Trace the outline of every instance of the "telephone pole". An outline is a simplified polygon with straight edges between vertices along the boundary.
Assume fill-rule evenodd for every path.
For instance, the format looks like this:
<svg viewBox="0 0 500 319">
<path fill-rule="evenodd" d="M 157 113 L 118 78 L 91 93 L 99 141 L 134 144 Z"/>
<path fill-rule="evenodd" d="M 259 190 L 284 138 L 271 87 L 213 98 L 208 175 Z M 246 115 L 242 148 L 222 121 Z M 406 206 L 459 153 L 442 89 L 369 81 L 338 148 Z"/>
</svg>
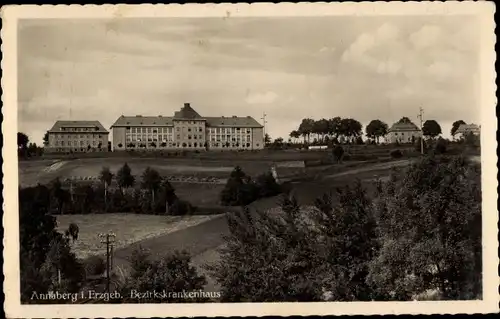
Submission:
<svg viewBox="0 0 500 319">
<path fill-rule="evenodd" d="M 264 145 L 266 145 L 266 124 L 267 122 L 266 117 L 267 115 L 264 111 L 263 116 L 262 118 L 261 118 L 263 122 L 263 131 Z"/>
<path fill-rule="evenodd" d="M 267 115 L 264 111 L 263 116 L 262 118 L 261 118 L 263 122 L 263 124 L 264 136 L 266 133 L 266 124 L 267 122 L 266 117 Z"/>
<path fill-rule="evenodd" d="M 113 233 L 108 233 L 106 234 L 100 233 L 99 236 L 101 239 L 101 243 L 106 244 L 106 291 L 110 293 L 110 275 L 112 268 L 112 255 L 113 247 L 116 235 Z"/>
<path fill-rule="evenodd" d="M 424 150 L 423 133 L 423 115 L 424 111 L 422 107 L 420 107 L 419 110 L 419 114 L 418 116 L 420 120 L 420 125 L 421 133 L 420 142 L 421 153 L 422 155 L 424 154 Z"/>
</svg>

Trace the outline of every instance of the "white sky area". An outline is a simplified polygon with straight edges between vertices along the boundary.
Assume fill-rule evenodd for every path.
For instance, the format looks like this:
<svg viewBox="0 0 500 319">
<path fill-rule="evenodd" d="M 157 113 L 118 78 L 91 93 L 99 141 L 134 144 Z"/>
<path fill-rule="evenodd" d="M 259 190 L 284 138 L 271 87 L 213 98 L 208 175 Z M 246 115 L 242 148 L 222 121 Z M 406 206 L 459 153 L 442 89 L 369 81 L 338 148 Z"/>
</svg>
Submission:
<svg viewBox="0 0 500 319">
<path fill-rule="evenodd" d="M 261 123 L 262 113 L 267 112 L 267 130 L 272 138 L 281 137 L 287 139 L 290 131 L 297 128 L 303 118 L 353 117 L 366 126 L 372 119 L 379 119 L 390 125 L 405 115 L 418 124 L 418 107 L 424 107 L 424 118 L 437 120 L 447 138 L 453 121 L 461 119 L 468 123 L 479 123 L 481 106 L 478 98 L 479 28 L 473 16 L 437 16 L 364 17 L 360 16 L 253 18 L 130 18 L 107 20 L 77 19 L 20 20 L 18 34 L 18 91 L 19 131 L 27 133 L 31 142 L 41 143 L 44 134 L 56 120 L 99 120 L 108 129 L 120 115 L 159 115 L 170 116 L 187 101 L 203 116 L 252 116 Z"/>
</svg>

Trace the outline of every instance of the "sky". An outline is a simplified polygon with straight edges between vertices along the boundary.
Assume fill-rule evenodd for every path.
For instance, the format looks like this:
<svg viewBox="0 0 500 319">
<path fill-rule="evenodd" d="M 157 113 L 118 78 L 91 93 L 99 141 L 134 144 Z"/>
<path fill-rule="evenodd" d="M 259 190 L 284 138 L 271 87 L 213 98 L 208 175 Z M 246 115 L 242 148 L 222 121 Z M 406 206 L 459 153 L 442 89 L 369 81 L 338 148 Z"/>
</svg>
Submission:
<svg viewBox="0 0 500 319">
<path fill-rule="evenodd" d="M 108 129 L 120 115 L 157 115 L 170 116 L 187 102 L 203 116 L 251 116 L 262 123 L 262 114 L 266 112 L 266 129 L 272 138 L 281 137 L 287 139 L 290 131 L 296 129 L 303 118 L 352 117 L 366 126 L 371 120 L 379 119 L 390 125 L 405 115 L 418 124 L 418 107 L 424 107 L 424 119 L 433 119 L 440 123 L 445 137 L 449 137 L 452 123 L 457 120 L 479 124 L 480 108 L 478 96 L 479 26 L 474 16 L 365 16 L 178 18 L 44 19 L 20 20 L 18 27 L 18 130 L 27 134 L 32 142 L 41 143 L 44 133 L 58 120 L 99 120 Z"/>
</svg>

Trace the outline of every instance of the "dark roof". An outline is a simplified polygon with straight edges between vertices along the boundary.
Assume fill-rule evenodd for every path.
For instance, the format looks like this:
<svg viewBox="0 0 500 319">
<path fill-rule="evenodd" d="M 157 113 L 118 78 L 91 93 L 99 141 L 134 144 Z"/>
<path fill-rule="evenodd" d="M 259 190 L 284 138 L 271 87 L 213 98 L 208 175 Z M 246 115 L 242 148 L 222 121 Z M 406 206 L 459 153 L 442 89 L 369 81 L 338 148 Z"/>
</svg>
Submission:
<svg viewBox="0 0 500 319">
<path fill-rule="evenodd" d="M 111 127 L 138 126 L 173 126 L 173 117 L 153 116 L 123 116 L 119 117 Z"/>
<path fill-rule="evenodd" d="M 97 130 L 92 132 L 101 133 L 109 133 L 102 125 L 99 121 L 76 121 L 62 120 L 58 120 L 60 121 L 56 121 L 52 128 L 48 131 L 51 132 L 61 132 L 61 128 L 97 128 Z"/>
<path fill-rule="evenodd" d="M 474 124 L 461 124 L 457 130 L 456 133 L 462 133 L 474 131 L 478 132 L 480 129 L 480 127 L 478 125 Z"/>
<path fill-rule="evenodd" d="M 111 127 L 138 126 L 173 126 L 173 120 L 179 120 L 194 119 L 206 121 L 207 126 L 226 126 L 249 127 L 261 128 L 263 126 L 250 116 L 244 117 L 239 117 L 235 116 L 229 117 L 203 117 L 192 108 L 189 103 L 185 103 L 183 108 L 175 113 L 174 117 L 152 116 L 143 116 L 139 115 L 135 116 L 120 116 Z"/>
<path fill-rule="evenodd" d="M 264 127 L 253 118 L 249 116 L 245 117 L 239 117 L 233 116 L 231 117 L 206 117 L 207 125 L 210 126 L 228 126 L 249 127 L 253 127 L 257 128 Z"/>
<path fill-rule="evenodd" d="M 406 131 L 420 131 L 420 129 L 413 123 L 396 123 L 392 125 L 392 126 L 389 130 L 389 132 L 393 132 L 393 131 L 397 132 Z"/>
<path fill-rule="evenodd" d="M 182 107 L 180 111 L 175 112 L 174 117 L 174 118 L 179 119 L 202 119 L 202 117 L 191 107 L 189 103 L 185 103 L 183 109 Z"/>
</svg>

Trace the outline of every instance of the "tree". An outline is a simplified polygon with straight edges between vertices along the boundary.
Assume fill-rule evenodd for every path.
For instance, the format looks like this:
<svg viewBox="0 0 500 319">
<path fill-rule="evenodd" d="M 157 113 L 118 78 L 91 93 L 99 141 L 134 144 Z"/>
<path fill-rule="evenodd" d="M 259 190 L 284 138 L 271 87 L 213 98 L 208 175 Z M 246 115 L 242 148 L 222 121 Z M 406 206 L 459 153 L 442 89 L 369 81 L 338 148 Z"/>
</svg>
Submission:
<svg viewBox="0 0 500 319">
<path fill-rule="evenodd" d="M 379 143 L 379 139 L 380 137 L 384 137 L 388 132 L 388 125 L 380 120 L 376 119 L 371 121 L 366 128 L 366 133 L 367 137 L 375 139 L 377 143 Z"/>
<path fill-rule="evenodd" d="M 269 145 L 271 142 L 271 138 L 267 132 L 264 137 L 264 143 L 265 145 Z M 228 144 L 227 146 L 229 146 Z"/>
<path fill-rule="evenodd" d="M 221 192 L 220 196 L 221 202 L 224 205 L 234 206 L 247 205 L 256 199 L 258 190 L 253 182 L 250 177 L 245 174 L 239 166 L 236 166 L 231 173 L 229 179 L 228 179 L 224 188 Z"/>
<path fill-rule="evenodd" d="M 292 130 L 294 131 L 291 131 L 289 135 L 291 139 L 292 138 L 295 142 L 296 139 L 300 138 L 300 133 L 296 130 Z"/>
<path fill-rule="evenodd" d="M 328 133 L 338 139 L 338 138 L 341 133 L 341 120 L 343 120 L 339 117 L 335 117 L 328 120 Z"/>
<path fill-rule="evenodd" d="M 75 257 L 70 253 L 68 244 L 60 233 L 56 231 L 57 224 L 54 216 L 49 213 L 51 198 L 50 190 L 45 186 L 39 186 L 19 189 L 19 225 L 21 296 L 22 302 L 32 302 L 31 298 L 34 290 L 40 294 L 59 287 L 68 292 L 72 292 L 77 290 L 83 274 Z"/>
<path fill-rule="evenodd" d="M 342 157 L 344 154 L 344 150 L 342 146 L 340 145 L 336 145 L 332 150 L 332 154 L 334 158 L 337 162 L 341 162 L 342 158 Z"/>
<path fill-rule="evenodd" d="M 117 181 L 118 185 L 122 190 L 122 191 L 126 188 L 132 187 L 135 183 L 135 177 L 131 174 L 131 170 L 127 163 L 125 163 L 120 169 L 117 173 Z"/>
<path fill-rule="evenodd" d="M 162 181 L 160 189 L 159 198 L 158 202 L 159 202 L 155 211 L 163 211 L 168 215 L 170 210 L 173 205 L 178 199 L 174 188 L 168 180 L 169 179 L 165 178 Z"/>
<path fill-rule="evenodd" d="M 324 135 L 327 134 L 328 134 L 329 128 L 329 124 L 328 120 L 327 120 L 323 118 L 323 119 L 314 122 L 312 130 L 313 134 L 314 133 L 318 136 L 318 140 L 322 142 L 324 141 Z"/>
<path fill-rule="evenodd" d="M 17 142 L 18 148 L 25 150 L 28 146 L 29 140 L 28 136 L 25 133 L 19 132 L 17 134 Z"/>
<path fill-rule="evenodd" d="M 362 186 L 361 181 L 357 180 L 352 187 L 348 185 L 337 190 L 336 201 L 333 200 L 333 196 L 328 194 L 317 199 L 315 203 L 316 208 L 311 214 L 316 226 L 312 229 L 318 229 L 317 233 L 313 232 L 317 238 L 323 238 L 319 243 L 317 258 L 324 260 L 318 264 L 326 265 L 325 270 L 322 266 L 316 271 L 322 279 L 323 289 L 329 292 L 331 300 L 342 301 L 368 301 L 385 299 L 384 293 L 379 291 L 379 287 L 374 283 L 367 282 L 370 262 L 376 254 L 379 248 L 379 243 L 376 230 L 377 225 L 372 204 L 367 192 Z"/>
<path fill-rule="evenodd" d="M 148 166 L 144 171 L 142 175 L 142 181 L 141 186 L 146 189 L 147 189 L 151 192 L 153 205 L 155 202 L 155 193 L 159 188 L 162 182 L 162 179 L 160 175 L 156 170 L 152 169 Z"/>
<path fill-rule="evenodd" d="M 49 144 L 49 133 L 48 131 L 44 134 L 43 141 L 44 146 L 48 146 Z"/>
<path fill-rule="evenodd" d="M 69 239 L 58 233 L 51 242 L 45 261 L 40 268 L 40 272 L 44 278 L 49 279 L 49 290 L 55 290 L 64 291 L 70 293 L 75 293 L 79 291 L 83 283 L 85 276 L 84 266 L 78 261 L 74 253 L 71 252 L 68 241 Z"/>
<path fill-rule="evenodd" d="M 413 122 L 407 117 L 402 117 L 397 123 L 401 124 L 402 123 L 409 124 Z"/>
<path fill-rule="evenodd" d="M 62 214 L 63 212 L 64 204 L 68 203 L 70 199 L 69 196 L 68 192 L 62 188 L 62 184 L 58 177 L 51 182 L 51 197 L 54 198 L 57 204 L 57 210 L 58 214 Z"/>
<path fill-rule="evenodd" d="M 145 292 L 148 291 L 164 291 L 171 292 L 196 291 L 202 291 L 207 282 L 204 276 L 198 274 L 196 268 L 191 263 L 191 259 L 188 253 L 184 251 L 180 252 L 176 251 L 158 259 L 152 259 L 150 253 L 146 250 L 140 248 L 133 252 L 130 259 L 132 268 L 130 276 L 123 282 L 119 290 L 122 296 L 125 296 L 124 303 L 134 303 L 141 302 L 152 303 L 169 302 L 167 301 L 186 302 L 205 301 L 206 298 L 198 296 L 188 299 L 176 298 L 176 296 L 165 296 L 168 298 L 172 298 L 172 300 L 166 300 L 152 296 L 140 300 L 130 297 L 132 290 Z"/>
<path fill-rule="evenodd" d="M 314 120 L 309 118 L 306 118 L 305 120 L 304 118 L 299 126 L 298 131 L 302 136 L 307 137 L 307 141 L 309 144 L 310 139 L 310 135 L 313 131 L 314 124 Z"/>
<path fill-rule="evenodd" d="M 66 237 L 71 237 L 73 241 L 76 241 L 78 239 L 79 229 L 78 225 L 75 223 L 70 223 L 70 224 L 68 227 L 68 228 L 65 233 Z"/>
<path fill-rule="evenodd" d="M 423 131 L 423 135 L 428 137 L 433 138 L 441 134 L 442 133 L 440 125 L 434 120 L 428 120 L 424 122 L 422 130 Z"/>
<path fill-rule="evenodd" d="M 443 158 L 438 159 L 431 156 L 411 165 L 403 177 L 393 176 L 388 183 L 380 183 L 374 204 L 382 246 L 377 255 L 371 262 L 369 281 L 387 289 L 394 300 L 410 300 L 416 295 L 432 290 L 438 290 L 441 299 L 474 299 L 481 298 L 482 268 L 481 219 L 481 177 L 480 166 L 469 163 L 463 157 Z"/>
<path fill-rule="evenodd" d="M 105 206 L 107 210 L 107 193 L 108 189 L 111 184 L 113 178 L 113 174 L 108 167 L 103 167 L 100 173 L 99 177 L 100 181 L 104 184 L 104 192 Z"/>
<path fill-rule="evenodd" d="M 465 125 L 466 123 L 462 120 L 457 120 L 459 121 L 455 121 L 452 126 L 450 133 L 451 133 L 452 137 L 455 137 L 456 132 L 461 125 Z"/>
<path fill-rule="evenodd" d="M 219 261 L 212 265 L 207 266 L 208 271 L 219 283 L 223 302 L 233 301 L 246 302 L 295 301 L 321 301 L 321 280 L 314 272 L 317 267 L 318 262 L 309 251 L 312 245 L 307 242 L 307 237 L 303 235 L 303 230 L 299 225 L 303 218 L 300 213 L 300 208 L 295 200 L 285 198 L 282 203 L 283 213 L 278 217 L 262 212 L 251 212 L 247 209 L 226 215 L 230 232 L 228 236 L 224 236 L 226 244 L 220 251 L 221 257 Z"/>
<path fill-rule="evenodd" d="M 335 205 L 331 196 L 326 195 L 317 200 L 313 210 L 303 210 L 294 197 L 284 196 L 281 203 L 281 210 L 271 214 L 247 209 L 227 215 L 230 234 L 225 237 L 226 245 L 221 251 L 220 262 L 208 267 L 209 271 L 221 286 L 223 301 L 253 301 L 257 302 L 276 301 L 319 301 L 325 299 L 324 292 L 329 292 L 333 300 L 371 300 L 377 297 L 374 286 L 366 284 L 365 279 L 368 273 L 368 263 L 377 251 L 378 246 L 372 209 L 365 192 L 358 183 L 356 187 L 339 192 L 339 203 Z"/>
</svg>

